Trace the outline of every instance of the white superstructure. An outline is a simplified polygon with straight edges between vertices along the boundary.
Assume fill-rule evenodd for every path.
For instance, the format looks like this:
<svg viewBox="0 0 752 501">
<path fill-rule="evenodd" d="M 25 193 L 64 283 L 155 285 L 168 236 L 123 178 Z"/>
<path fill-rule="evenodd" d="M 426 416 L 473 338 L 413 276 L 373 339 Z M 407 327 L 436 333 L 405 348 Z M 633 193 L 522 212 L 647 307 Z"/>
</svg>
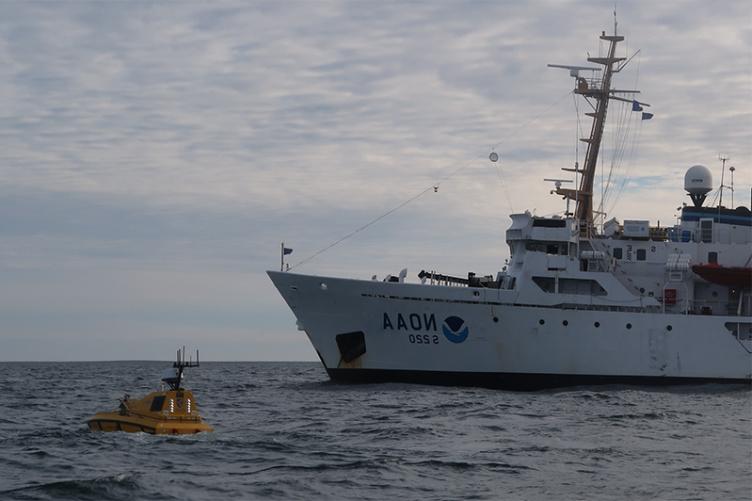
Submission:
<svg viewBox="0 0 752 501">
<path fill-rule="evenodd" d="M 588 58 L 591 63 L 603 65 L 602 77 L 580 78 L 580 71 L 602 71 L 597 68 L 566 66 L 576 81 L 575 92 L 593 104 L 593 123 L 584 164 L 569 170 L 581 176 L 576 189 L 563 189 L 559 181 L 554 192 L 575 203 L 575 211 L 560 217 L 535 217 L 528 212 L 512 215 L 512 224 L 505 234 L 511 257 L 505 269 L 493 276 L 452 277 L 432 272 L 420 272 L 421 283 L 407 283 L 403 276 L 367 281 L 274 272 L 268 274 L 292 310 L 332 378 L 353 381 L 396 380 L 443 384 L 464 384 L 524 389 L 592 383 L 674 383 L 706 381 L 751 383 L 752 375 L 752 215 L 747 208 L 702 207 L 712 185 L 710 170 L 698 165 L 688 169 L 684 185 L 694 204 L 683 208 L 679 222 L 674 227 L 653 227 L 649 221 L 610 219 L 598 230 L 593 217 L 593 179 L 609 101 L 614 99 L 649 106 L 617 95 L 637 92 L 611 90 L 611 76 L 625 66 L 624 58 L 615 57 L 615 47 L 624 37 L 604 34 L 600 38 L 610 44 L 607 57 Z"/>
</svg>

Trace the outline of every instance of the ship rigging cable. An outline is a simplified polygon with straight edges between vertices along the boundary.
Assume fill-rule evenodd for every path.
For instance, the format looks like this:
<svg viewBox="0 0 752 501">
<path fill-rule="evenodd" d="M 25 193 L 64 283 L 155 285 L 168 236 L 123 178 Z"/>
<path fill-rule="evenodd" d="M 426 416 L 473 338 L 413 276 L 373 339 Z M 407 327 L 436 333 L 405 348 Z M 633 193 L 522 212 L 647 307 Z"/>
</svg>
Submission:
<svg viewBox="0 0 752 501">
<path fill-rule="evenodd" d="M 573 91 L 572 96 L 575 109 L 576 120 L 575 149 L 575 160 L 574 185 L 576 190 L 576 198 L 575 203 L 579 203 L 579 184 L 581 180 L 578 179 L 579 157 L 579 147 L 580 139 L 583 135 L 581 125 L 579 107 L 576 94 Z M 569 214 L 565 214 L 567 217 Z"/>
<path fill-rule="evenodd" d="M 616 166 L 616 170 L 623 165 L 625 166 L 620 180 L 612 180 L 610 171 L 609 176 L 610 181 L 606 186 L 605 199 L 601 201 L 600 210 L 605 213 L 613 213 L 617 205 L 626 184 L 629 180 L 629 175 L 633 164 L 632 160 L 641 136 L 643 121 L 640 116 L 636 116 L 628 106 L 626 107 L 622 104 L 622 118 L 626 117 L 628 120 L 627 130 L 622 139 L 622 146 L 619 154 L 619 158 Z M 638 57 L 636 63 L 636 68 L 633 88 L 638 88 L 640 64 L 640 58 Z M 635 120 L 638 122 L 637 131 L 630 134 L 630 130 L 632 125 Z M 631 61 L 641 51 L 637 51 L 627 62 Z M 609 197 L 613 197 L 613 201 L 608 206 Z M 626 163 L 624 160 L 625 153 L 627 154 L 626 159 Z M 614 170 L 614 164 L 612 160 L 612 170 Z M 621 126 L 617 125 L 617 132 Z M 616 151 L 613 158 L 616 159 Z M 623 123 L 620 119 L 619 124 Z"/>
<path fill-rule="evenodd" d="M 620 104 L 617 122 L 612 134 L 613 147 L 608 174 L 605 180 L 601 179 L 602 185 L 602 195 L 599 207 L 600 218 L 605 218 L 605 208 L 608 200 L 612 193 L 616 175 L 622 166 L 626 144 L 630 135 L 632 112 L 627 110 L 627 108 L 622 102 Z M 604 159 L 602 157 L 602 165 Z"/>
<path fill-rule="evenodd" d="M 471 162 L 461 166 L 442 177 L 415 195 L 405 200 L 396 206 L 383 213 L 361 226 L 355 229 L 324 247 L 293 265 L 288 267 L 289 271 L 311 261 L 312 260 L 342 242 L 359 233 L 428 193 L 432 190 L 436 191 L 441 183 L 453 177 L 462 171 L 471 166 L 473 162 L 481 158 L 485 158 L 486 152 Z M 569 90 L 566 94 L 560 97 L 544 110 L 519 126 L 511 133 L 505 137 L 505 141 L 507 141 L 518 133 L 537 121 L 549 112 L 552 108 L 560 103 L 564 99 L 574 92 Z M 491 146 L 492 151 L 501 145 L 503 141 L 500 141 Z M 506 201 L 512 206 L 508 194 L 505 189 Z M 497 171 L 500 181 L 501 179 L 500 175 Z"/>
<path fill-rule="evenodd" d="M 624 174 L 615 192 L 613 201 L 607 212 L 612 213 L 615 209 L 624 190 L 626 184 L 630 178 L 630 174 L 633 164 L 632 160 L 641 136 L 643 125 L 643 121 L 640 119 L 637 131 L 633 136 L 629 151 Z"/>
</svg>

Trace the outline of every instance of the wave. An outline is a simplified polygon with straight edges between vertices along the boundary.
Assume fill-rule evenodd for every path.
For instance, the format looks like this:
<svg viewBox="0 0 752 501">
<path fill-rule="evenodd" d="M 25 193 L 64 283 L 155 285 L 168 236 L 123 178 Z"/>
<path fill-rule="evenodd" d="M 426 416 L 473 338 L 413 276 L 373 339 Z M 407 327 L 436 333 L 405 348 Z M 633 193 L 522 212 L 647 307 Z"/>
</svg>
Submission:
<svg viewBox="0 0 752 501">
<path fill-rule="evenodd" d="M 141 486 L 136 475 L 128 473 L 119 474 L 90 479 L 77 479 L 63 480 L 35 485 L 31 485 L 0 492 L 1 495 L 14 499 L 25 500 L 46 500 L 73 499 L 85 501 L 127 500 L 158 495 L 159 499 L 179 499 L 179 498 L 160 493 L 149 492 Z"/>
<path fill-rule="evenodd" d="M 453 460 L 429 459 L 420 461 L 406 462 L 407 465 L 432 468 L 445 468 L 462 471 L 469 470 L 473 471 L 484 468 L 494 471 L 518 472 L 524 470 L 538 470 L 529 466 L 496 461 L 476 462 Z"/>
</svg>

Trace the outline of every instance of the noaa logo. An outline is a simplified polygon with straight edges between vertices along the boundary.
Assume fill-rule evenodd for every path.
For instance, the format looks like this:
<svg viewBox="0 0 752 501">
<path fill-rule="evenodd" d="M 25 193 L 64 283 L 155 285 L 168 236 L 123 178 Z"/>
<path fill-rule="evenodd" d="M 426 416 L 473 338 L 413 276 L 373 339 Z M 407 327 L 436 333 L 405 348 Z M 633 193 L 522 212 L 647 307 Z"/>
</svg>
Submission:
<svg viewBox="0 0 752 501">
<path fill-rule="evenodd" d="M 462 318 L 455 316 L 451 316 L 446 318 L 442 326 L 443 335 L 451 342 L 456 343 L 463 343 L 467 338 L 469 333 L 469 329 Z"/>
</svg>

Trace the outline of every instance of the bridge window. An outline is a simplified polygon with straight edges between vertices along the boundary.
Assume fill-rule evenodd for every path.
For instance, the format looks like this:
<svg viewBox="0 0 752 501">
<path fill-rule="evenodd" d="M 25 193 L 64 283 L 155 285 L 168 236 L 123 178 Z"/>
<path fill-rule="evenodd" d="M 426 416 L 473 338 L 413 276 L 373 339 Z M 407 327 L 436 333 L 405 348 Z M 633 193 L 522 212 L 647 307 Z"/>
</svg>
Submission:
<svg viewBox="0 0 752 501">
<path fill-rule="evenodd" d="M 712 242 L 712 237 L 713 219 L 701 219 L 700 224 L 701 242 L 708 243 Z"/>
<path fill-rule="evenodd" d="M 708 255 L 708 263 L 711 264 L 718 264 L 718 252 L 709 252 Z"/>
<path fill-rule="evenodd" d="M 645 261 L 646 259 L 646 249 L 637 249 L 636 252 L 636 259 L 639 261 Z"/>
<path fill-rule="evenodd" d="M 623 259 L 623 249 L 620 247 L 616 247 L 612 249 L 612 254 L 614 258 L 619 260 Z"/>
<path fill-rule="evenodd" d="M 558 281 L 558 293 L 563 294 L 587 295 L 596 296 L 602 296 L 607 295 L 605 289 L 595 280 L 585 279 L 560 278 Z M 556 293 L 556 283 L 554 277 L 533 277 L 533 280 L 540 289 L 547 293 Z"/>
<path fill-rule="evenodd" d="M 527 241 L 525 245 L 527 251 L 536 252 L 545 252 L 546 254 L 559 255 L 568 255 L 568 244 L 564 242 L 529 241 Z"/>
<path fill-rule="evenodd" d="M 563 219 L 552 219 L 534 218 L 533 221 L 532 226 L 535 227 L 558 228 L 562 228 L 566 227 L 566 221 Z"/>
</svg>

